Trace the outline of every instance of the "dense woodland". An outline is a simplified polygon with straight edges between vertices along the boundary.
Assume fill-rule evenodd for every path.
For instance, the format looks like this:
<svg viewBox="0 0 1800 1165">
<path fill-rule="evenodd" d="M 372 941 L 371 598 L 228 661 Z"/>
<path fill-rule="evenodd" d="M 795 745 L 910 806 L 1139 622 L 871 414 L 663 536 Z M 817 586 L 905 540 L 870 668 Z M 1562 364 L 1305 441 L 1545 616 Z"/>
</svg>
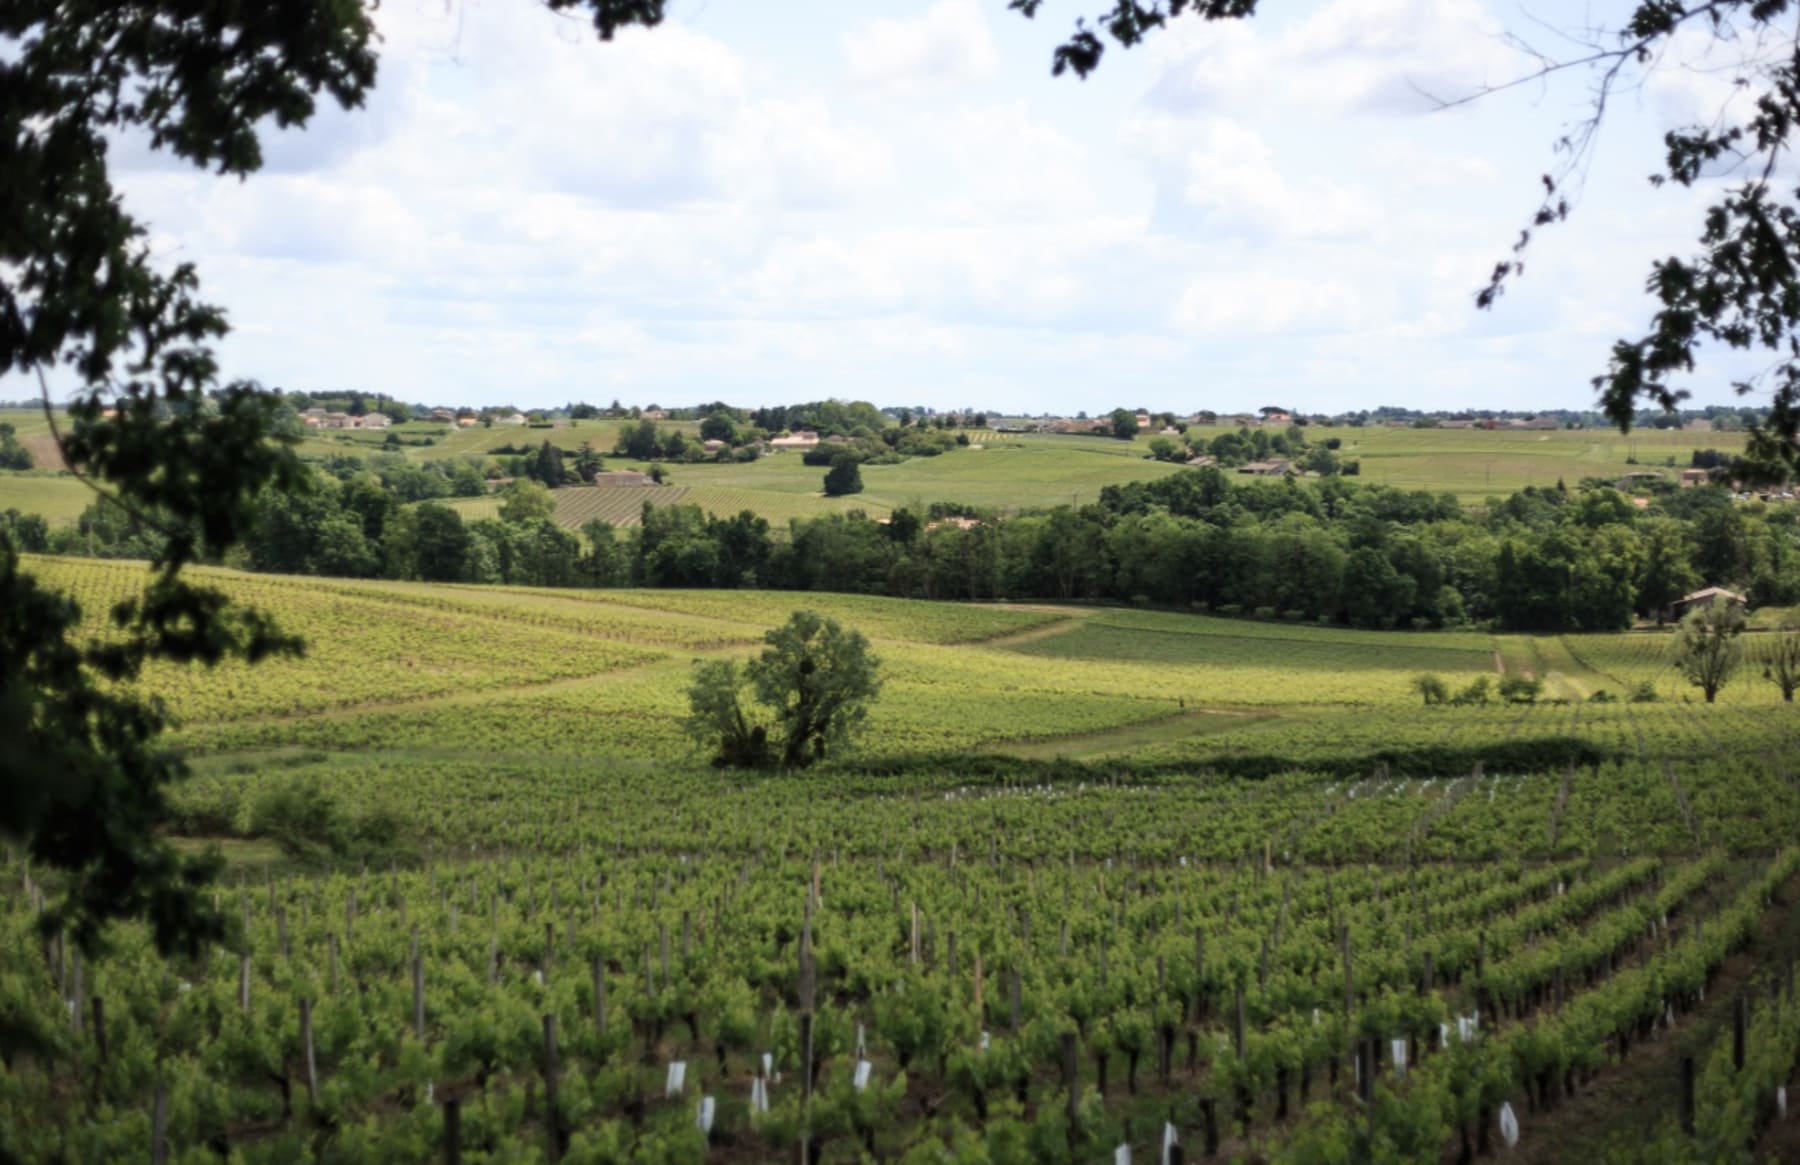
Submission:
<svg viewBox="0 0 1800 1165">
<path fill-rule="evenodd" d="M 1001 517 L 943 504 L 874 519 L 857 512 L 796 520 L 783 530 L 748 512 L 721 519 L 686 505 L 644 505 L 642 525 L 624 531 L 593 521 L 578 534 L 555 524 L 553 491 L 524 478 L 507 487 L 498 518 L 467 521 L 453 508 L 424 498 L 475 491 L 474 471 L 460 463 L 413 463 L 393 458 L 334 460 L 314 475 L 310 490 L 266 495 L 260 521 L 231 564 L 266 572 L 562 587 L 614 586 L 789 589 L 944 599 L 1040 599 L 1132 602 L 1370 627 L 1426 628 L 1481 623 L 1522 630 L 1609 630 L 1626 627 L 1702 584 L 1741 589 L 1755 605 L 1800 603 L 1800 558 L 1793 549 L 1800 516 L 1792 506 L 1742 504 L 1720 486 L 1663 491 L 1645 509 L 1607 483 L 1528 489 L 1484 507 L 1465 509 L 1452 496 L 1330 478 L 1251 482 L 1209 467 L 1154 481 L 1107 487 L 1096 503 Z M 72 529 L 52 531 L 38 518 L 0 515 L 16 543 L 26 550 L 108 557 L 148 557 L 162 535 L 104 503 L 96 503 Z"/>
</svg>

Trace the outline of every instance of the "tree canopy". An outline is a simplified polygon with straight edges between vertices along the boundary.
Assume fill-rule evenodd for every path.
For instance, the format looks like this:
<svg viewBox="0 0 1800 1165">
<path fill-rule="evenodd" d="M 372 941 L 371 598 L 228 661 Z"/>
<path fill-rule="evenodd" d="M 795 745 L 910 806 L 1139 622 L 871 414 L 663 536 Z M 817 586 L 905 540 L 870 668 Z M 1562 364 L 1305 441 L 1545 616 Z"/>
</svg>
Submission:
<svg viewBox="0 0 1800 1165">
<path fill-rule="evenodd" d="M 812 611 L 795 611 L 785 624 L 766 633 L 764 653 L 741 667 L 728 659 L 698 664 L 689 693 L 690 713 L 685 726 L 698 743 L 715 750 L 713 764 L 722 767 L 764 767 L 805 768 L 846 747 L 866 719 L 868 707 L 880 691 L 879 660 L 870 651 L 866 637 Z M 745 707 L 745 683 L 753 700 L 766 711 L 757 715 Z"/>
</svg>

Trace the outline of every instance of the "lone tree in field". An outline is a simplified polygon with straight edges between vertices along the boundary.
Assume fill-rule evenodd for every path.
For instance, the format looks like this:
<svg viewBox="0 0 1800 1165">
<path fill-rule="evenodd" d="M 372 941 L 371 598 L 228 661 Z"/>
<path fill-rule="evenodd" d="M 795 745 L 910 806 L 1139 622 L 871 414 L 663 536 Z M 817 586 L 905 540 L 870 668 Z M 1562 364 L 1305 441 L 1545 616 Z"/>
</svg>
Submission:
<svg viewBox="0 0 1800 1165">
<path fill-rule="evenodd" d="M 1784 701 L 1793 702 L 1795 690 L 1800 689 L 1800 631 L 1781 635 L 1775 638 L 1764 660 L 1764 677 L 1777 685 L 1781 690 Z"/>
<path fill-rule="evenodd" d="M 1744 614 L 1735 603 L 1715 600 L 1692 610 L 1680 621 L 1675 644 L 1675 665 L 1690 683 L 1702 689 L 1707 703 L 1711 704 L 1736 670 L 1741 656 L 1741 646 L 1736 638 L 1744 628 Z"/>
<path fill-rule="evenodd" d="M 830 467 L 824 477 L 823 492 L 828 497 L 845 496 L 861 492 L 864 488 L 857 459 L 849 453 L 839 453 L 833 457 Z"/>
<path fill-rule="evenodd" d="M 716 746 L 714 766 L 753 768 L 803 768 L 845 748 L 866 719 L 868 707 L 879 692 L 878 661 L 862 634 L 809 611 L 795 611 L 786 624 L 765 633 L 766 650 L 742 667 L 729 659 L 699 664 L 689 691 L 690 714 L 685 723 L 688 733 L 704 746 Z M 763 709 L 759 714 L 745 707 L 745 684 L 753 701 Z"/>
</svg>

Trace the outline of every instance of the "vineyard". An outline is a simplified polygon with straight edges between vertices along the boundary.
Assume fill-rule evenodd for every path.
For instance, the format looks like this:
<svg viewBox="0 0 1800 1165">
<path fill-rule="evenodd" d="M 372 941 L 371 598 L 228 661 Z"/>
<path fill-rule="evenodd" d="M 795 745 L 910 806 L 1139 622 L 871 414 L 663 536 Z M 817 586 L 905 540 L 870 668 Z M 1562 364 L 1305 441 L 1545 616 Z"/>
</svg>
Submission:
<svg viewBox="0 0 1800 1165">
<path fill-rule="evenodd" d="M 935 1162 L 1596 1160 L 1703 1162 L 1783 1158 L 1785 1094 L 1800 1046 L 1793 966 L 1800 949 L 1800 759 L 1794 709 L 1750 673 L 1713 706 L 1683 700 L 1654 635 L 1495 638 L 1475 633 L 1384 633 L 1094 608 L 977 606 L 770 592 L 546 591 L 200 573 L 308 636 L 308 658 L 212 672 L 152 674 L 197 773 L 176 795 L 176 833 L 229 847 L 280 842 L 287 857 L 236 866 L 217 888 L 232 936 L 195 959 L 161 960 L 133 925 L 93 960 L 35 924 L 53 885 L 9 856 L 0 919 L 0 1014 L 15 1050 L 0 1081 L 0 1154 L 27 1161 Z M 741 653 L 800 604 L 863 629 L 882 658 L 886 687 L 859 752 L 822 771 L 747 780 L 709 770 L 679 730 L 692 660 Z M 1553 679 L 1539 704 L 1422 708 L 1408 680 L 1429 670 L 1460 686 L 1498 664 Z M 30 566 L 97 613 L 142 580 L 137 565 L 38 558 Z M 388 826 L 380 846 L 331 850 L 295 822 L 329 817 Z M 1666 692 L 1658 703 L 1588 702 L 1643 678 Z"/>
</svg>

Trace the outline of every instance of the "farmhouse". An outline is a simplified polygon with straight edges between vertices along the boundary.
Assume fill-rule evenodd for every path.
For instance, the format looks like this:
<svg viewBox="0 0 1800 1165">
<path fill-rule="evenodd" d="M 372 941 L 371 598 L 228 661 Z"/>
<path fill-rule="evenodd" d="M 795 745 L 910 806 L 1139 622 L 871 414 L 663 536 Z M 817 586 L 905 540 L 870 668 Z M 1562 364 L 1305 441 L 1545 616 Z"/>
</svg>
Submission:
<svg viewBox="0 0 1800 1165">
<path fill-rule="evenodd" d="M 1680 481 L 1681 487 L 1690 487 L 1704 485 L 1710 483 L 1710 475 L 1707 469 L 1691 468 L 1682 471 Z"/>
<path fill-rule="evenodd" d="M 1187 466 L 1193 468 L 1203 468 L 1217 465 L 1217 458 L 1209 455 L 1200 455 L 1191 458 L 1186 461 Z"/>
<path fill-rule="evenodd" d="M 818 445 L 820 439 L 817 431 L 805 430 L 799 430 L 787 436 L 777 437 L 770 440 L 769 445 L 772 450 L 779 451 L 789 449 L 809 449 Z"/>
<path fill-rule="evenodd" d="M 1282 476 L 1290 472 L 1290 460 L 1277 458 L 1264 461 L 1255 461 L 1247 463 L 1238 469 L 1239 474 L 1249 474 L 1259 476 Z"/>
<path fill-rule="evenodd" d="M 456 419 L 455 414 L 451 409 L 441 407 L 432 410 L 430 416 L 432 421 L 443 423 L 454 423 Z"/>
<path fill-rule="evenodd" d="M 600 487 L 632 487 L 649 486 L 655 484 L 648 474 L 642 472 L 629 470 L 600 471 L 595 474 L 593 485 Z"/>
<path fill-rule="evenodd" d="M 1747 607 L 1747 598 L 1743 595 L 1718 586 L 1710 586 L 1691 593 L 1673 602 L 1670 606 L 1671 617 L 1678 618 L 1694 608 L 1708 605 L 1717 602 L 1723 602 L 1742 608 Z"/>
<path fill-rule="evenodd" d="M 354 427 L 365 429 L 385 429 L 390 427 L 392 421 L 385 413 L 377 412 L 371 412 L 359 418 L 354 418 L 355 423 Z"/>
</svg>

